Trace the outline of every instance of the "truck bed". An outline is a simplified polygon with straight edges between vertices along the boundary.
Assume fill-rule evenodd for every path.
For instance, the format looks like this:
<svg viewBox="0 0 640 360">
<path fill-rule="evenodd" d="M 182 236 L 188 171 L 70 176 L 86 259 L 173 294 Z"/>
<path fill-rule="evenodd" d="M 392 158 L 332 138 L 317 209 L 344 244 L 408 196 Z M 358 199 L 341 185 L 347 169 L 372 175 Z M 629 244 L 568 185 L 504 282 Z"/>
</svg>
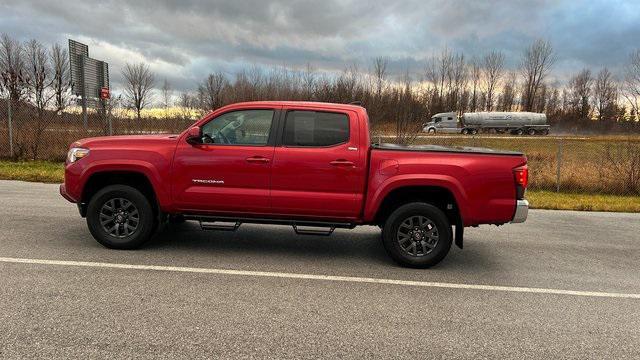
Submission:
<svg viewBox="0 0 640 360">
<path fill-rule="evenodd" d="M 437 145 L 402 145 L 386 143 L 382 143 L 378 144 L 373 144 L 371 149 L 404 151 L 423 152 L 438 152 L 461 153 L 470 153 L 494 155 L 520 156 L 524 153 L 514 151 L 490 149 L 491 148 L 469 147 L 449 147 Z"/>
</svg>

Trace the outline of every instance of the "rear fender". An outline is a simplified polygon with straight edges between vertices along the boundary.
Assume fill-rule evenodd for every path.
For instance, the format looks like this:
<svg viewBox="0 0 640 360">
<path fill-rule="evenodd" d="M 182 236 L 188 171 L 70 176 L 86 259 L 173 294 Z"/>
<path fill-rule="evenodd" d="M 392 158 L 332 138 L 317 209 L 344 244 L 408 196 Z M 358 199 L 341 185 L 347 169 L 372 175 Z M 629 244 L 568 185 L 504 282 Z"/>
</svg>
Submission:
<svg viewBox="0 0 640 360">
<path fill-rule="evenodd" d="M 464 189 L 458 180 L 451 176 L 443 175 L 406 174 L 392 177 L 386 180 L 382 183 L 368 200 L 364 215 L 364 221 L 368 223 L 372 222 L 382 203 L 386 196 L 395 190 L 403 187 L 418 186 L 440 187 L 449 191 L 453 196 L 458 206 L 461 218 L 464 224 L 471 223 L 471 217 L 466 206 L 468 197 Z"/>
</svg>

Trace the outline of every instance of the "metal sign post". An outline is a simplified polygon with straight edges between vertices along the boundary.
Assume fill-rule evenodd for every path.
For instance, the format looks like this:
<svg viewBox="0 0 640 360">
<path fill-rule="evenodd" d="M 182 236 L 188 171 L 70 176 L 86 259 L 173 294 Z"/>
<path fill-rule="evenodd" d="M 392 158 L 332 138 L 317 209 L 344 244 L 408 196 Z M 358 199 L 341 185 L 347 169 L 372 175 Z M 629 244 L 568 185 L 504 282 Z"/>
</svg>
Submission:
<svg viewBox="0 0 640 360">
<path fill-rule="evenodd" d="M 107 122 L 108 128 L 108 133 L 109 135 L 113 135 L 113 130 L 112 126 L 110 110 L 108 107 L 108 102 L 110 98 L 110 91 L 108 87 L 102 87 L 99 94 L 100 96 L 100 100 L 102 108 L 103 115 Z"/>
<path fill-rule="evenodd" d="M 83 122 L 85 129 L 88 129 L 88 110 L 89 104 L 96 109 L 101 103 L 101 89 L 109 87 L 109 77 L 108 64 L 102 61 L 90 58 L 87 45 L 69 39 L 70 68 L 71 79 L 73 92 L 81 98 L 83 117 Z"/>
</svg>

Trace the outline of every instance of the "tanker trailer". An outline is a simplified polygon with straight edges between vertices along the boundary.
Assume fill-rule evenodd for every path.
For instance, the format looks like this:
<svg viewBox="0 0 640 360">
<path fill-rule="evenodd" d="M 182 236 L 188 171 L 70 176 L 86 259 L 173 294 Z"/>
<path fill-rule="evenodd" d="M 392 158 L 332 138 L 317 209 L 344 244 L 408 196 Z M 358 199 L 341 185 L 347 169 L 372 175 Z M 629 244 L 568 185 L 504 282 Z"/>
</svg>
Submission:
<svg viewBox="0 0 640 360">
<path fill-rule="evenodd" d="M 548 125 L 546 115 L 541 113 L 523 112 L 476 112 L 474 113 L 465 113 L 461 118 L 462 128 L 461 132 L 464 134 L 474 134 L 480 132 L 510 133 L 516 135 L 524 135 L 522 134 L 534 135 L 538 134 L 545 135 L 549 133 L 550 126 Z"/>
</svg>

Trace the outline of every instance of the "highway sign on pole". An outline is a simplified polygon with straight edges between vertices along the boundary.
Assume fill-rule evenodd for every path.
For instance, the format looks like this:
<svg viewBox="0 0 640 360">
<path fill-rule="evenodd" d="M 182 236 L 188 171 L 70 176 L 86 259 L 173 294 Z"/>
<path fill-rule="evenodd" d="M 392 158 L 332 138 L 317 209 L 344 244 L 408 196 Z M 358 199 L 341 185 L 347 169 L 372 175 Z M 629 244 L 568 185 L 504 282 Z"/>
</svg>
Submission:
<svg viewBox="0 0 640 360">
<path fill-rule="evenodd" d="M 88 45 L 69 39 L 70 72 L 71 76 L 72 90 L 77 96 L 81 97 L 83 113 L 83 122 L 86 129 L 88 125 L 87 105 L 90 104 L 97 107 L 101 102 L 103 109 L 105 106 L 104 101 L 109 98 L 102 98 L 102 88 L 109 88 L 109 74 L 108 63 L 98 60 L 89 57 Z"/>
</svg>

